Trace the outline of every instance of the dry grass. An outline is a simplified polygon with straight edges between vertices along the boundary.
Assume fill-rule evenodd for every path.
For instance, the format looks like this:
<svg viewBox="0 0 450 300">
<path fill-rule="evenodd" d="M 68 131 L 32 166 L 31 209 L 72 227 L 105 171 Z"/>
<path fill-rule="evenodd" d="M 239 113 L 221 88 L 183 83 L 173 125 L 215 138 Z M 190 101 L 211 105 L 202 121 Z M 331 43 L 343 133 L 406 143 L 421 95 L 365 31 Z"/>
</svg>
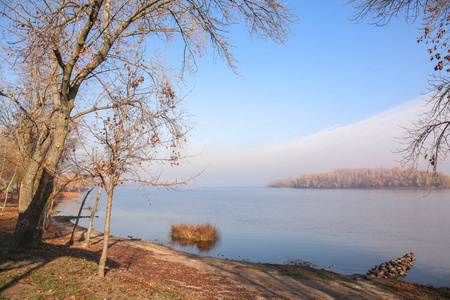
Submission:
<svg viewBox="0 0 450 300">
<path fill-rule="evenodd" d="M 172 224 L 170 230 L 170 236 L 175 240 L 188 240 L 194 242 L 214 242 L 220 239 L 219 233 L 215 225 L 207 224 L 187 224 L 181 223 L 183 224 Z"/>
</svg>

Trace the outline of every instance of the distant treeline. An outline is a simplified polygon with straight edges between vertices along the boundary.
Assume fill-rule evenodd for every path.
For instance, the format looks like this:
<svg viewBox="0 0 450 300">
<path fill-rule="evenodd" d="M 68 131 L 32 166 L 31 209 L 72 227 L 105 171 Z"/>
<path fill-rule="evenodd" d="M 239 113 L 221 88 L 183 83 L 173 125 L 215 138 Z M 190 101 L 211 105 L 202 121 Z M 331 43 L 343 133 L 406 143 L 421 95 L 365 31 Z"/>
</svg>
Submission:
<svg viewBox="0 0 450 300">
<path fill-rule="evenodd" d="M 267 186 L 281 188 L 328 188 L 332 189 L 347 188 L 429 188 L 430 186 L 443 189 L 450 188 L 450 176 L 439 172 L 434 177 L 432 172 L 416 170 L 401 170 L 398 166 L 391 169 L 381 167 L 374 169 L 365 168 L 361 169 L 343 169 L 337 170 L 331 173 L 323 173 L 310 175 L 306 175 L 296 178 L 281 179 L 270 182 Z"/>
</svg>

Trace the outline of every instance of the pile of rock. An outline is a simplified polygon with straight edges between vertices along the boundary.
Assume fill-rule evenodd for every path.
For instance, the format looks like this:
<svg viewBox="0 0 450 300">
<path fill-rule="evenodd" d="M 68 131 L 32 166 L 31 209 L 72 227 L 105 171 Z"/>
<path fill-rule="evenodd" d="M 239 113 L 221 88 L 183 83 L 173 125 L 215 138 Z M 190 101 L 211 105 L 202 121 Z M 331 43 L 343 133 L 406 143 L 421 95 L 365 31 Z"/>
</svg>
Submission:
<svg viewBox="0 0 450 300">
<path fill-rule="evenodd" d="M 388 262 L 385 262 L 379 265 L 374 267 L 373 269 L 369 270 L 366 276 L 367 279 L 382 278 L 391 278 L 404 277 L 408 275 L 407 271 L 412 268 L 412 263 L 415 259 L 413 251 L 398 259 L 394 259 Z"/>
</svg>

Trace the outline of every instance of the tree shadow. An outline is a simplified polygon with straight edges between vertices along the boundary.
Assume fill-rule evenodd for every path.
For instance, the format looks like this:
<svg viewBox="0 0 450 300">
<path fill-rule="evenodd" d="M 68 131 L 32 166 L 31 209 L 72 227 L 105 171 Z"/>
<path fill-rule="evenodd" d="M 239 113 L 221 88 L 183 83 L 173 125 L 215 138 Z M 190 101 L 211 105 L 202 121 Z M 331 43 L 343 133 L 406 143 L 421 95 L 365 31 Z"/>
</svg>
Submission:
<svg viewBox="0 0 450 300">
<path fill-rule="evenodd" d="M 29 250 L 25 250 L 14 248 L 13 243 L 13 234 L 9 228 L 0 227 L 0 294 L 4 291 L 29 277 L 35 272 L 52 262 L 60 258 L 67 257 L 81 259 L 98 264 L 101 253 L 101 249 L 96 248 L 94 249 L 84 249 L 76 247 L 68 247 L 63 244 L 53 244 L 46 241 L 56 238 L 68 239 L 70 236 L 70 232 L 58 232 L 58 230 L 50 233 L 50 236 L 46 237 L 37 247 Z M 106 271 L 121 267 L 119 263 L 111 259 L 107 259 L 106 265 L 107 267 Z M 111 247 L 119 241 L 114 241 L 108 246 Z M 9 271 L 14 271 L 15 275 L 6 274 L 7 272 L 12 273 Z"/>
</svg>

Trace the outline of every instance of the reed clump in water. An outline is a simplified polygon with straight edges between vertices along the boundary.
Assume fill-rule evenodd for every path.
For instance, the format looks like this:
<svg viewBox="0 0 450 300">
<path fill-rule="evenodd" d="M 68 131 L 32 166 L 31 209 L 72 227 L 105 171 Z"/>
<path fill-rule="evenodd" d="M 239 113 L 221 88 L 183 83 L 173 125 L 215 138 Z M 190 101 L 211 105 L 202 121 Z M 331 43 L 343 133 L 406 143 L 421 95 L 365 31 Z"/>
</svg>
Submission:
<svg viewBox="0 0 450 300">
<path fill-rule="evenodd" d="M 215 242 L 220 239 L 220 235 L 218 230 L 215 225 L 207 224 L 188 224 L 183 223 L 179 224 L 172 224 L 170 230 L 170 235 L 173 240 L 182 240 L 196 242 Z"/>
</svg>

